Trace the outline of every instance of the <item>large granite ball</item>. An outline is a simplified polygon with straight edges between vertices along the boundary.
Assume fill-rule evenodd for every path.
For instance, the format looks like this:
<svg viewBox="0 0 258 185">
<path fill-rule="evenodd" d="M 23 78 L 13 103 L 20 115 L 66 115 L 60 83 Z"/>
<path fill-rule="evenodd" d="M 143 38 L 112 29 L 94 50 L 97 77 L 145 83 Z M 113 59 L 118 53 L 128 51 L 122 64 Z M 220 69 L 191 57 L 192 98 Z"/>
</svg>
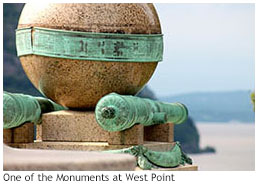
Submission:
<svg viewBox="0 0 258 185">
<path fill-rule="evenodd" d="M 157 61 L 149 62 L 110 62 L 82 60 L 66 59 L 33 55 L 20 56 L 21 63 L 27 75 L 36 88 L 49 98 L 61 105 L 76 109 L 89 109 L 94 108 L 99 99 L 103 96 L 109 93 L 114 92 L 121 94 L 135 95 L 148 81 L 151 77 L 157 65 Z M 39 4 L 41 5 L 26 4 L 21 14 L 18 26 L 18 28 L 35 27 L 40 27 L 65 30 L 89 32 L 119 33 L 142 34 L 160 34 L 161 30 L 158 16 L 152 4 Z"/>
</svg>

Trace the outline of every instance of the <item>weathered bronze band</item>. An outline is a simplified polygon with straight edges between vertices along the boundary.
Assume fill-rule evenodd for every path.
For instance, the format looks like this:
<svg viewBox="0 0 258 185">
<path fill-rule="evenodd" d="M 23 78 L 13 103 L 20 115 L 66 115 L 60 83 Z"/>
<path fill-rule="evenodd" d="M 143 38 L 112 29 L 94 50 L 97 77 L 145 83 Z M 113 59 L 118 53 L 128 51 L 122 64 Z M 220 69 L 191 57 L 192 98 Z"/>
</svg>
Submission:
<svg viewBox="0 0 258 185">
<path fill-rule="evenodd" d="M 16 30 L 16 44 L 18 56 L 33 54 L 52 57 L 74 59 L 88 60 L 101 61 L 128 62 L 157 62 L 162 60 L 163 50 L 163 34 L 126 34 L 104 33 L 83 32 L 52 29 L 44 28 L 34 27 L 32 28 L 24 28 Z"/>
</svg>

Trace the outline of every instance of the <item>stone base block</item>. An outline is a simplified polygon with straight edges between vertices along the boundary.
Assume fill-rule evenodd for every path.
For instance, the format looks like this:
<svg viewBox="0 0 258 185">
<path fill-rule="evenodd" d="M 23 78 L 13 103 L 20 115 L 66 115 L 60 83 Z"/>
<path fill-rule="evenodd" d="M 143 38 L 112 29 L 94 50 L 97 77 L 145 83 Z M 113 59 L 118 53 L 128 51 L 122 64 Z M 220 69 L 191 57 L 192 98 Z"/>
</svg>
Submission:
<svg viewBox="0 0 258 185">
<path fill-rule="evenodd" d="M 15 148 L 36 149 L 42 149 L 63 150 L 70 150 L 91 151 L 97 151 L 112 150 L 125 148 L 133 146 L 134 145 L 111 145 L 106 142 L 56 142 L 50 141 L 52 142 L 46 141 L 36 141 L 33 143 L 9 143 L 8 145 Z M 156 142 L 145 142 L 143 145 L 152 150 L 161 151 L 166 151 L 171 149 L 174 147 L 174 143 Z"/>
<path fill-rule="evenodd" d="M 13 135 L 12 129 L 3 129 L 3 142 L 6 143 L 12 143 L 12 133 Z"/>
<path fill-rule="evenodd" d="M 24 170 L 29 171 L 76 171 L 108 171 L 112 170 L 116 171 L 121 170 L 125 171 L 134 170 L 136 164 L 135 157 L 127 154 L 115 154 L 95 152 L 79 151 L 71 151 L 49 150 L 32 150 L 26 149 L 14 150 L 14 149 L 4 145 L 3 156 L 3 169 L 6 171 L 15 171 L 19 170 L 24 171 Z"/>
<path fill-rule="evenodd" d="M 4 129 L 3 135 L 4 141 L 4 143 L 33 143 L 34 141 L 34 124 L 32 123 L 25 123 L 27 124 L 23 124 L 22 126 L 10 129 Z"/>
<path fill-rule="evenodd" d="M 41 141 L 37 141 L 33 143 L 13 143 L 9 144 L 9 146 L 17 148 L 36 149 L 58 150 L 89 151 L 97 151 L 112 150 L 126 148 L 131 146 L 133 145 L 109 145 L 108 143 L 104 142 L 51 142 Z M 174 146 L 175 143 L 159 142 L 146 142 L 145 141 L 144 146 L 152 150 L 159 151 L 164 151 L 171 150 Z M 154 171 L 197 171 L 198 169 L 199 168 L 195 165 L 180 165 L 180 166 L 173 168 L 162 168 L 151 170 Z M 136 166 L 135 170 L 137 171 L 141 171 L 142 169 Z"/>
<path fill-rule="evenodd" d="M 143 144 L 144 142 L 144 129 L 143 125 L 136 125 L 131 128 L 123 131 L 115 132 L 109 132 L 109 135 L 107 141 L 110 144 L 117 144 L 132 145 L 136 145 Z"/>
<path fill-rule="evenodd" d="M 76 111 L 66 110 L 64 111 L 60 111 L 43 114 L 42 119 L 42 124 L 37 127 L 37 139 L 44 141 L 58 141 L 81 142 L 107 142 L 110 144 L 121 144 L 136 145 L 143 144 L 143 125 L 137 125 L 127 130 L 120 132 L 110 132 L 106 131 L 99 126 L 95 119 L 95 115 L 94 111 Z"/>
<path fill-rule="evenodd" d="M 158 125 L 148 126 L 144 127 L 144 140 L 146 141 L 150 141 L 167 142 L 174 142 L 174 124 L 170 123 L 166 123 L 168 124 L 162 124 Z"/>
<path fill-rule="evenodd" d="M 34 124 L 32 123 L 27 123 L 25 124 L 20 127 L 14 128 L 13 131 L 13 143 L 30 143 L 34 142 Z"/>
</svg>

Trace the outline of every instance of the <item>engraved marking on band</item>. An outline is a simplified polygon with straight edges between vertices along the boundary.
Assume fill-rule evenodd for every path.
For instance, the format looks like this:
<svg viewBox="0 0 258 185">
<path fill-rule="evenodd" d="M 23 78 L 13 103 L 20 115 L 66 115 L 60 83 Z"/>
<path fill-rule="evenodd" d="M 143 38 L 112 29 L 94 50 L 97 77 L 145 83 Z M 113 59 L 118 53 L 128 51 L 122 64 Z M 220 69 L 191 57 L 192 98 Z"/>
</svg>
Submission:
<svg viewBox="0 0 258 185">
<path fill-rule="evenodd" d="M 163 34 L 126 34 L 104 33 L 83 32 L 52 29 L 44 28 L 34 27 L 32 28 L 24 28 L 16 30 L 16 44 L 18 56 L 30 55 L 31 54 L 52 57 L 71 59 L 104 61 L 125 62 L 158 62 L 162 60 L 163 52 Z"/>
</svg>

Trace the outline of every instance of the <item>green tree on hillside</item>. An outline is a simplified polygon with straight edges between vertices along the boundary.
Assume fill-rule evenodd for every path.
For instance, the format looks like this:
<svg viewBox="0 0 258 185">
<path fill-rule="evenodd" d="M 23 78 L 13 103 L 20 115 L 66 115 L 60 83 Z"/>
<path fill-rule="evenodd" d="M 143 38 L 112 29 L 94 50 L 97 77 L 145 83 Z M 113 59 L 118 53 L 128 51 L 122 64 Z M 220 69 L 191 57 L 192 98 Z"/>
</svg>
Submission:
<svg viewBox="0 0 258 185">
<path fill-rule="evenodd" d="M 251 100 L 253 104 L 253 109 L 255 112 L 255 92 L 254 92 L 252 93 L 251 94 Z"/>
</svg>

